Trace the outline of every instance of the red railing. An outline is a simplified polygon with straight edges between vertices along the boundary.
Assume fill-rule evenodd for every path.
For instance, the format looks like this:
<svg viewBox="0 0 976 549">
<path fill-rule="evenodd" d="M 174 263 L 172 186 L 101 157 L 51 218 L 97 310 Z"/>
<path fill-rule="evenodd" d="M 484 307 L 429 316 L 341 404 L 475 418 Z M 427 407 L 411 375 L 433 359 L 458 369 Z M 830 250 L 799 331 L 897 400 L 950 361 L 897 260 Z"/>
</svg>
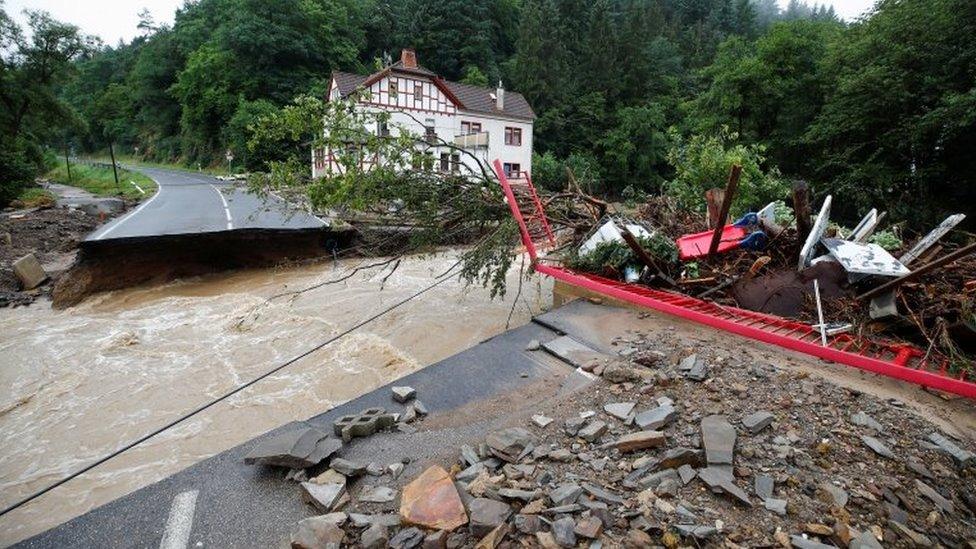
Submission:
<svg viewBox="0 0 976 549">
<path fill-rule="evenodd" d="M 951 373 L 947 359 L 940 356 L 932 358 L 916 347 L 906 344 L 845 334 L 829 336 L 826 345 L 822 345 L 820 332 L 810 325 L 776 316 L 718 304 L 681 294 L 618 281 L 574 270 L 539 260 L 535 242 L 543 237 L 549 246 L 555 246 L 555 239 L 538 196 L 529 178 L 512 181 L 506 176 L 500 162 L 495 160 L 494 167 L 513 215 L 518 223 L 522 240 L 537 271 L 572 285 L 623 301 L 794 351 L 924 386 L 976 399 L 976 383 L 968 379 L 965 372 Z M 516 191 L 519 186 L 528 187 Z"/>
</svg>

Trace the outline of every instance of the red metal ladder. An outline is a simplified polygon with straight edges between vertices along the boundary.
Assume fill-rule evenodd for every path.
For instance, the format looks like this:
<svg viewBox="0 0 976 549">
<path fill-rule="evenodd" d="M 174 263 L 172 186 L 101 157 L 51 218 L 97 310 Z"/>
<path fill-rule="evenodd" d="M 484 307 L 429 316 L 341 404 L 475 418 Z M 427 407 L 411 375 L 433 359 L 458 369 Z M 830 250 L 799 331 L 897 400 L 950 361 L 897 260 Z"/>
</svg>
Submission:
<svg viewBox="0 0 976 549">
<path fill-rule="evenodd" d="M 907 344 L 846 334 L 828 336 L 826 345 L 822 345 L 820 332 L 807 324 L 776 316 L 718 304 L 681 294 L 618 281 L 595 275 L 576 271 L 538 258 L 535 242 L 543 240 L 550 246 L 555 245 L 555 239 L 538 196 L 528 176 L 512 183 L 497 159 L 494 166 L 512 213 L 519 225 L 521 237 L 537 271 L 567 283 L 616 299 L 802 353 L 928 387 L 976 399 L 976 381 L 967 378 L 966 372 L 951 372 L 946 357 L 929 355 L 917 348 Z"/>
</svg>

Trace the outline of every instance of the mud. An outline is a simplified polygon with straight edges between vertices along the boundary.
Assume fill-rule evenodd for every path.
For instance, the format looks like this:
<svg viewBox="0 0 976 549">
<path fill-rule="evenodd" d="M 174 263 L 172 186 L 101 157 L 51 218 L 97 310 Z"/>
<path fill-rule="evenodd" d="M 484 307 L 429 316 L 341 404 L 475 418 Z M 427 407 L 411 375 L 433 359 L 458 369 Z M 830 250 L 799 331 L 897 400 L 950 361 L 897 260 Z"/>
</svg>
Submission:
<svg viewBox="0 0 976 549">
<path fill-rule="evenodd" d="M 332 251 L 344 248 L 351 237 L 350 233 L 315 230 L 300 231 L 286 230 L 242 229 L 237 231 L 81 242 L 79 260 L 59 279 L 52 292 L 53 307 L 60 309 L 76 305 L 91 294 L 151 283 L 161 283 L 177 279 L 249 267 L 273 266 L 285 261 L 331 256 Z"/>
<path fill-rule="evenodd" d="M 836 262 L 823 262 L 798 272 L 791 270 L 781 271 L 747 280 L 742 280 L 732 286 L 732 294 L 739 306 L 751 310 L 787 317 L 797 317 L 806 312 L 815 310 L 813 280 L 819 280 L 821 298 L 824 302 L 848 296 L 846 271 Z"/>
<path fill-rule="evenodd" d="M 99 218 L 76 210 L 48 208 L 0 214 L 0 306 L 30 304 L 36 297 L 50 293 L 52 283 L 46 283 L 35 291 L 23 292 L 19 281 L 12 271 L 12 263 L 27 254 L 34 253 L 52 279 L 56 278 L 74 261 L 77 244 L 100 223 Z"/>
</svg>

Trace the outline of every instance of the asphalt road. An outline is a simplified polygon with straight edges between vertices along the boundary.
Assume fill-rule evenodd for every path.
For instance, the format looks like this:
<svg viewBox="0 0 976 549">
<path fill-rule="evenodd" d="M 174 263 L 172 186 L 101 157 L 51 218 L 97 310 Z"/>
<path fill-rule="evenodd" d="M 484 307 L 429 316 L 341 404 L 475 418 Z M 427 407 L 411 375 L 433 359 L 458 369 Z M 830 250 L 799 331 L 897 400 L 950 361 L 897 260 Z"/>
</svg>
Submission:
<svg viewBox="0 0 976 549">
<path fill-rule="evenodd" d="M 263 197 L 247 191 L 242 185 L 218 180 L 214 177 L 200 173 L 156 168 L 135 168 L 154 180 L 158 186 L 157 192 L 130 212 L 102 226 L 87 237 L 85 241 L 98 241 L 115 239 L 207 233 L 245 229 L 315 229 L 329 226 L 324 220 L 298 209 L 274 196 Z"/>
</svg>

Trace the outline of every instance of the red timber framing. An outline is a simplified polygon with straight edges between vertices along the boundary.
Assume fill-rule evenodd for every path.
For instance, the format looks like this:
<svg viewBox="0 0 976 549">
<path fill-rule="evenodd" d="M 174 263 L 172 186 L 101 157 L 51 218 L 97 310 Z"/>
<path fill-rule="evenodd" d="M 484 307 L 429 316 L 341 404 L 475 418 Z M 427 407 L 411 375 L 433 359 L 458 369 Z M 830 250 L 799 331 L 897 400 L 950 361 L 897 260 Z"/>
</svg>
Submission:
<svg viewBox="0 0 976 549">
<path fill-rule="evenodd" d="M 940 356 L 926 356 L 925 352 L 911 345 L 844 334 L 828 336 L 827 346 L 821 344 L 819 331 L 807 324 L 767 314 L 726 306 L 676 293 L 622 282 L 570 269 L 538 256 L 535 241 L 541 241 L 550 247 L 555 245 L 555 238 L 529 176 L 507 178 L 500 160 L 495 160 L 494 167 L 512 213 L 518 223 L 521 237 L 536 271 L 575 286 L 619 300 L 794 351 L 938 390 L 976 399 L 976 380 L 967 379 L 966 373 L 950 373 L 948 360 Z"/>
</svg>

